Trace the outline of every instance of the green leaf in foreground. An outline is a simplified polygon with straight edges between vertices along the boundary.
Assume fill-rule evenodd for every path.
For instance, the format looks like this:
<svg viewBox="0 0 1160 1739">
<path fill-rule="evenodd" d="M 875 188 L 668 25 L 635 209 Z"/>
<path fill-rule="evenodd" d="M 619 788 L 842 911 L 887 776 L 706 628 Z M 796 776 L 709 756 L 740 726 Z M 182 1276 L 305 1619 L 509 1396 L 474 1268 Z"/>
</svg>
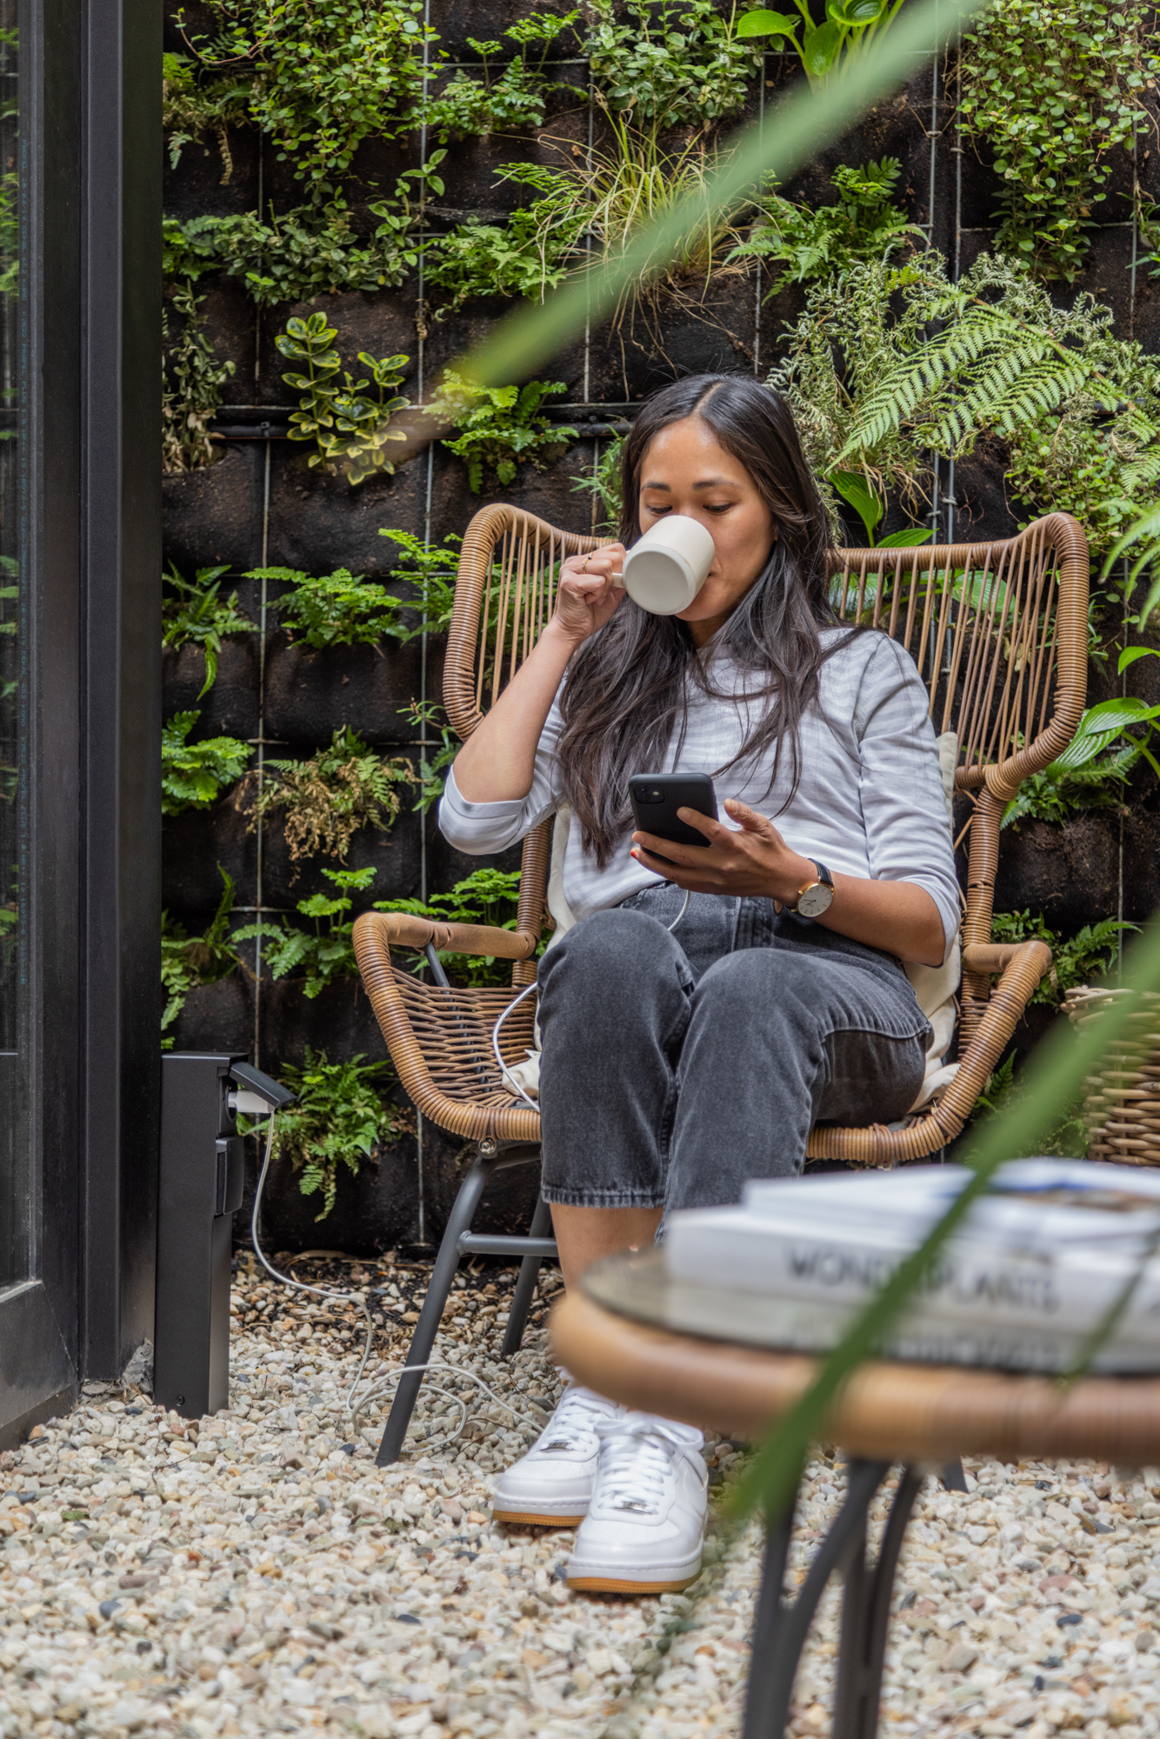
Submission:
<svg viewBox="0 0 1160 1739">
<path fill-rule="evenodd" d="M 975 1174 L 928 1237 L 897 1269 L 821 1365 L 813 1383 L 763 1442 L 728 1497 L 728 1514 L 740 1521 L 760 1505 L 770 1517 L 783 1511 L 791 1500 L 801 1466 L 811 1444 L 823 1436 L 826 1415 L 852 1375 L 864 1361 L 872 1356 L 937 1255 L 1001 1165 L 1011 1158 L 1034 1154 L 1044 1131 L 1081 1092 L 1084 1079 L 1124 1027 L 1137 999 L 1130 994 L 1117 998 L 1106 1011 L 1079 1030 L 1061 1026 L 1044 1043 L 1027 1076 L 1027 1093 L 1001 1118 L 990 1118 L 971 1140 L 965 1159 Z M 1126 957 L 1122 986 L 1135 993 L 1160 987 L 1160 916 L 1155 916 Z M 1085 1350 L 1089 1359 L 1097 1344 L 1093 1333 Z"/>
</svg>

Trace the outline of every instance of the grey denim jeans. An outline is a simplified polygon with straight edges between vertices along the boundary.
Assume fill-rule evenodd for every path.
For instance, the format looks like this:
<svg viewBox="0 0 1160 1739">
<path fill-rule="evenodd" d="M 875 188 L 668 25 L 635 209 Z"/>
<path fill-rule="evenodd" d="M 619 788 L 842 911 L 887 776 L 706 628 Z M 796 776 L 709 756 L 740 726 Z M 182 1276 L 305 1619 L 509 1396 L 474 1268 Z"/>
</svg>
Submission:
<svg viewBox="0 0 1160 1739">
<path fill-rule="evenodd" d="M 737 1202 L 747 1179 L 795 1174 L 802 1169 L 809 1130 L 815 1122 L 888 1122 L 905 1114 L 919 1090 L 930 1031 L 902 967 L 893 957 L 775 909 L 769 900 L 694 894 L 674 934 L 666 929 L 680 910 L 683 890 L 664 882 L 582 920 L 544 955 L 538 971 L 541 1034 L 542 1192 L 546 1201 L 587 1206 L 680 1208 Z"/>
</svg>

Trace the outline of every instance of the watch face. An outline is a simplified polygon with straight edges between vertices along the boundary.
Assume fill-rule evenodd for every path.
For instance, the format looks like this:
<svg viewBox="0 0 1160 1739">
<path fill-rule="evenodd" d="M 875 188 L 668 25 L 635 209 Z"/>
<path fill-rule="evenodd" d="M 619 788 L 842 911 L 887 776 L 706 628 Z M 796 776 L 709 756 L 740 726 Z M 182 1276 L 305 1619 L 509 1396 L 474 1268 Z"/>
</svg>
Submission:
<svg viewBox="0 0 1160 1739">
<path fill-rule="evenodd" d="M 825 913 L 831 905 L 833 897 L 833 889 L 820 881 L 810 886 L 802 892 L 797 901 L 796 912 L 803 917 L 816 918 Z"/>
</svg>

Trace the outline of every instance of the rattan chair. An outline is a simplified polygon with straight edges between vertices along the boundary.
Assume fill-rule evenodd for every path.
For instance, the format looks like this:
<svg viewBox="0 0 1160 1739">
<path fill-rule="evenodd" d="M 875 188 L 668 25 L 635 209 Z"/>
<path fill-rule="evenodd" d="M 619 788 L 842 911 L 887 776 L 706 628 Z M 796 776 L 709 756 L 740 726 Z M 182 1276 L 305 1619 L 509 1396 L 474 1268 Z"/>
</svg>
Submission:
<svg viewBox="0 0 1160 1739">
<path fill-rule="evenodd" d="M 882 1168 L 936 1153 L 961 1132 L 1051 957 L 1042 941 L 994 946 L 990 931 L 1002 812 L 1023 778 L 1047 765 L 1069 742 L 1085 704 L 1088 560 L 1085 533 L 1070 515 L 1051 514 L 1008 541 L 919 548 L 838 551 L 833 600 L 841 618 L 882 628 L 907 647 L 928 687 L 934 729 L 958 736 L 957 792 L 967 799 L 967 860 L 957 1075 L 932 1103 L 900 1127 L 814 1128 L 808 1155 Z M 541 1262 L 555 1253 L 547 1210 L 541 1203 L 527 1239 L 474 1233 L 470 1228 L 486 1183 L 498 1168 L 536 1159 L 539 1116 L 505 1086 L 494 1059 L 490 1035 L 502 1010 L 535 978 L 534 955 L 545 930 L 551 822 L 541 825 L 525 842 L 515 930 L 435 922 L 405 914 L 363 913 L 353 927 L 361 975 L 403 1086 L 425 1118 L 476 1146 L 444 1234 L 407 1363 L 426 1364 L 460 1257 L 478 1253 L 520 1256 L 522 1264 L 503 1350 L 518 1348 Z M 598 540 L 562 532 L 518 508 L 494 504 L 475 515 L 464 538 L 444 675 L 445 706 L 457 734 L 466 740 L 534 642 L 549 615 L 558 566 L 565 556 L 594 549 Z M 511 988 L 453 988 L 436 957 L 440 949 L 512 961 Z M 422 1368 L 401 1377 L 379 1452 L 380 1465 L 398 1457 L 422 1377 Z M 535 997 L 528 997 L 504 1024 L 500 1045 L 506 1064 L 521 1061 L 532 1042 Z M 426 955 L 432 977 L 416 976 L 415 951 Z"/>
</svg>

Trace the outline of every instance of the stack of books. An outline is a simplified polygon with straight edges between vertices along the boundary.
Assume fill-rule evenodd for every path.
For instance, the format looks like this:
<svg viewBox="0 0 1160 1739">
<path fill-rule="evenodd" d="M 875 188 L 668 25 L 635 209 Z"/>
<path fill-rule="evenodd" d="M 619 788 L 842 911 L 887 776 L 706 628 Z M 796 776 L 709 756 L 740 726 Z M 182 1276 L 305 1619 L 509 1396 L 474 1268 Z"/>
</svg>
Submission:
<svg viewBox="0 0 1160 1739">
<path fill-rule="evenodd" d="M 1160 1371 L 1160 1172 L 1093 1162 L 1033 1158 L 1005 1164 L 941 1250 L 878 1349 L 882 1356 L 1043 1372 L 1069 1370 L 1091 1332 L 1127 1294 L 1119 1319 L 1089 1362 L 1093 1370 L 1124 1373 Z M 901 1170 L 750 1182 L 739 1206 L 678 1211 L 669 1216 L 663 1254 L 669 1321 L 706 1334 L 810 1352 L 828 1351 L 905 1258 L 917 1249 L 973 1174 L 963 1166 L 920 1166 Z"/>
</svg>

